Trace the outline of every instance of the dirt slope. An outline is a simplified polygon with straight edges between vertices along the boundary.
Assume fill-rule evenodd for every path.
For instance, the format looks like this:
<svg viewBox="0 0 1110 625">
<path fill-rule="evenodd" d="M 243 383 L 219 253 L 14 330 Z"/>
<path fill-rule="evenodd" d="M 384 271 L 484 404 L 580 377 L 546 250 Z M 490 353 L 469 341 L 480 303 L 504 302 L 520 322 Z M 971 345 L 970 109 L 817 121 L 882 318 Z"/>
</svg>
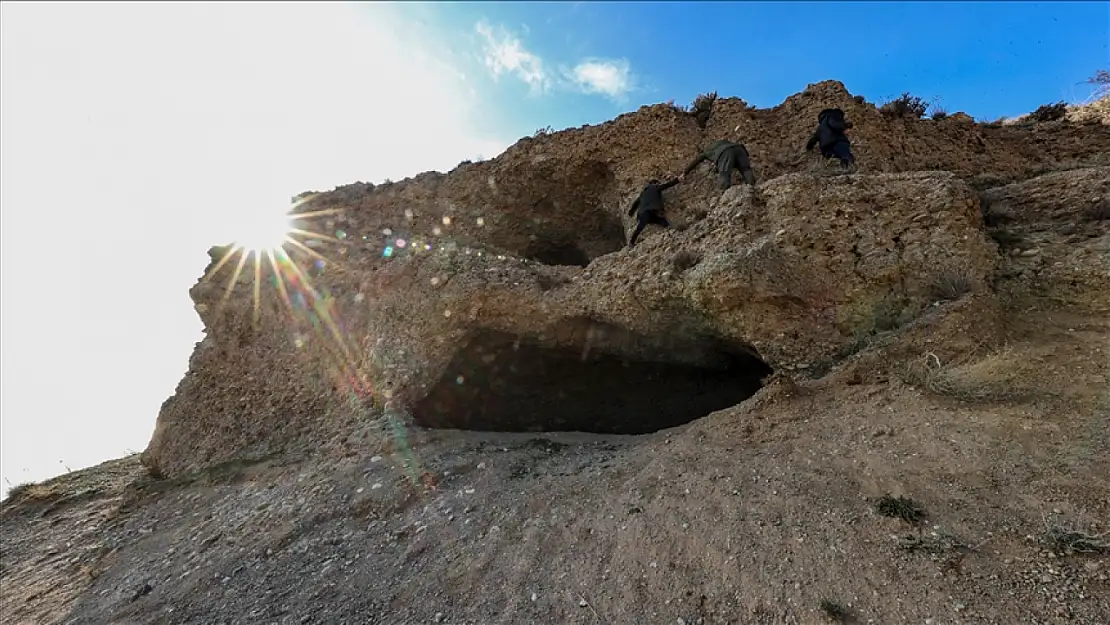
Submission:
<svg viewBox="0 0 1110 625">
<path fill-rule="evenodd" d="M 0 622 L 21 623 L 820 623 L 839 609 L 843 621 L 881 623 L 1110 623 L 1110 165 L 1110 137 L 1100 120 L 992 127 L 961 121 L 888 120 L 827 81 L 769 110 L 749 110 L 735 99 L 718 102 L 705 130 L 667 105 L 648 107 L 606 124 L 523 140 L 497 159 L 377 188 L 355 185 L 317 196 L 300 208 L 306 228 L 329 236 L 297 237 L 325 262 L 296 247 L 297 269 L 247 259 L 239 279 L 229 282 L 237 255 L 191 291 L 207 329 L 146 453 L 23 489 L 0 508 Z M 758 188 L 713 192 L 711 175 L 701 170 L 668 201 L 681 230 L 649 230 L 635 250 L 623 250 L 629 198 L 644 177 L 678 171 L 697 148 L 739 124 L 761 176 Z M 798 153 L 820 108 L 841 105 L 852 120 L 861 174 L 829 177 Z M 899 494 L 917 505 L 891 511 Z"/>
</svg>

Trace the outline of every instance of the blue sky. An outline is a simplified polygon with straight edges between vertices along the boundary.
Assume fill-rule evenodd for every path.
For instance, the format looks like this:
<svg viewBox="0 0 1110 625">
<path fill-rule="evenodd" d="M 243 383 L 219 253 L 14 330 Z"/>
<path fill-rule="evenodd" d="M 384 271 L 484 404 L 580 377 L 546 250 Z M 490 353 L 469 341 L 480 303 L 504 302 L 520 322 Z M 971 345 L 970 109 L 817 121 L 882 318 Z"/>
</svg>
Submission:
<svg viewBox="0 0 1110 625">
<path fill-rule="evenodd" d="M 982 120 L 1024 114 L 1044 103 L 1085 98 L 1091 90 L 1080 82 L 1110 62 L 1110 2 L 976 2 L 738 3 L 716 2 L 504 3 L 422 3 L 402 6 L 402 12 L 425 21 L 452 49 L 452 61 L 474 78 L 496 114 L 489 117 L 523 135 L 550 124 L 556 129 L 603 121 L 641 105 L 672 99 L 686 104 L 701 92 L 716 90 L 723 95 L 741 97 L 758 107 L 774 106 L 812 81 L 839 79 L 853 92 L 876 102 L 907 91 L 931 100 L 936 97 L 949 112 L 962 110 Z M 621 98 L 600 97 L 557 86 L 541 96 L 529 95 L 528 84 L 506 71 L 494 83 L 482 56 L 482 39 L 474 25 L 484 20 L 499 37 L 498 43 L 515 43 L 539 59 L 545 71 L 552 76 L 589 58 L 627 62 L 632 88 Z"/>
</svg>

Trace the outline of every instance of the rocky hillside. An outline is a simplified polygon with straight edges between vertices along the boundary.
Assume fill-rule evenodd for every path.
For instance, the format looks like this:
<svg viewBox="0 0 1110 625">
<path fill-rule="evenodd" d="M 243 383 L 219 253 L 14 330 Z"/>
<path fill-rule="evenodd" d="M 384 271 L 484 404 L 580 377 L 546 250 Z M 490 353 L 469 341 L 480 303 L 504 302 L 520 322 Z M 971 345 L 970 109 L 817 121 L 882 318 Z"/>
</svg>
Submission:
<svg viewBox="0 0 1110 625">
<path fill-rule="evenodd" d="M 306 197 L 297 209 L 301 231 L 280 257 L 213 248 L 210 269 L 191 293 L 207 330 L 142 459 L 132 458 L 23 489 L 3 506 L 4 623 L 572 623 L 805 623 L 856 618 L 861 622 L 1106 623 L 1110 609 L 1105 518 L 1110 518 L 1110 134 L 1104 106 L 1054 122 L 982 126 L 959 114 L 940 121 L 888 117 L 835 82 L 824 82 L 763 111 L 733 99 L 718 100 L 704 125 L 668 104 L 647 107 L 604 124 L 523 139 L 496 159 L 381 186 L 357 184 Z M 703 145 L 737 128 L 752 157 L 760 184 L 720 193 L 706 165 L 666 196 L 674 229 L 648 229 L 634 250 L 626 250 L 629 204 L 646 178 L 678 173 Z M 802 150 L 821 108 L 845 109 L 861 172 L 834 177 Z"/>
</svg>

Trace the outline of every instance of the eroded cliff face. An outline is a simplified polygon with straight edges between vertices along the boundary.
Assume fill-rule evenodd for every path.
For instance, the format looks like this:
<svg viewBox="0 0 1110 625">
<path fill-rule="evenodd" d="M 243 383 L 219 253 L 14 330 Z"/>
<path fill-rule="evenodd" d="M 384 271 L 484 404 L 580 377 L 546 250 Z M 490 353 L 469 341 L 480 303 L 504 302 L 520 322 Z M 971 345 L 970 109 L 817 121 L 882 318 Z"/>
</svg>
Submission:
<svg viewBox="0 0 1110 625">
<path fill-rule="evenodd" d="M 225 250 L 215 250 L 211 274 L 190 292 L 207 330 L 175 395 L 165 403 L 143 462 L 160 474 L 176 475 L 218 462 L 298 449 L 343 453 L 365 436 L 374 412 L 385 407 L 423 426 L 528 431 L 557 429 L 636 434 L 685 422 L 748 398 L 773 371 L 818 375 L 854 348 L 862 336 L 912 321 L 947 297 L 937 287 L 956 275 L 962 285 L 958 296 L 987 294 L 997 271 L 1000 245 L 985 232 L 979 188 L 1020 181 L 1064 163 L 1096 163 L 1110 153 L 1110 135 L 1098 124 L 1057 123 L 989 128 L 964 121 L 888 120 L 854 98 L 837 82 L 815 84 L 771 110 L 748 110 L 738 99 L 718 102 L 704 132 L 691 118 L 666 105 L 647 107 L 602 125 L 524 139 L 496 159 L 384 186 L 353 185 L 315 196 L 298 208 L 303 229 L 326 236 L 298 236 L 286 260 L 249 256 L 234 281 L 239 255 L 220 265 Z M 634 250 L 625 250 L 628 204 L 646 178 L 678 173 L 701 146 L 738 127 L 758 173 L 759 186 L 719 192 L 703 169 L 667 194 L 674 230 L 649 229 Z M 851 135 L 862 173 L 828 177 L 801 151 L 820 109 L 841 106 L 855 125 Z M 1104 193 L 1106 168 L 1090 169 L 1092 194 Z M 1021 193 L 995 190 L 1008 199 Z"/>
</svg>

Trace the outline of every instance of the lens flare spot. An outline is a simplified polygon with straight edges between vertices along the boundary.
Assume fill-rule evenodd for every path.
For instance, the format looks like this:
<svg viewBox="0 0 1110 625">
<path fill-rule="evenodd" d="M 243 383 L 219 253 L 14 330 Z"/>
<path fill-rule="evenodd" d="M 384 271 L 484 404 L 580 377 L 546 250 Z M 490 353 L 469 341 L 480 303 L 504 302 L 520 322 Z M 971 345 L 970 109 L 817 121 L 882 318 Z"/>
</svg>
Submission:
<svg viewBox="0 0 1110 625">
<path fill-rule="evenodd" d="M 410 209 L 405 209 L 404 214 L 405 218 L 410 220 L 413 219 L 414 215 L 413 211 Z"/>
<path fill-rule="evenodd" d="M 396 240 L 396 246 L 400 248 L 404 248 L 406 245 L 406 241 L 403 239 L 400 239 L 400 238 Z"/>
<path fill-rule="evenodd" d="M 381 231 L 384 236 L 388 236 L 392 235 L 392 229 L 389 228 L 385 228 Z"/>
<path fill-rule="evenodd" d="M 391 246 L 386 246 L 383 251 L 383 257 L 387 258 L 392 257 L 393 253 L 393 247 Z"/>
<path fill-rule="evenodd" d="M 460 385 L 464 384 L 465 379 L 464 376 L 460 375 L 456 377 L 456 382 L 459 386 Z"/>
<path fill-rule="evenodd" d="M 445 215 L 442 219 L 442 221 L 443 225 L 448 226 L 451 224 L 451 220 L 450 216 Z"/>
<path fill-rule="evenodd" d="M 314 265 L 317 270 L 322 270 L 326 267 L 326 263 L 323 259 L 318 259 L 314 261 Z"/>
<path fill-rule="evenodd" d="M 480 217 L 478 217 L 476 221 L 478 226 L 484 226 L 485 222 L 484 218 Z"/>
<path fill-rule="evenodd" d="M 443 313 L 445 318 L 449 318 L 451 315 L 452 314 L 450 310 L 448 309 L 443 311 L 445 312 Z"/>
<path fill-rule="evenodd" d="M 437 236 L 441 235 L 442 231 L 438 226 L 434 228 L 433 229 L 433 234 Z"/>
<path fill-rule="evenodd" d="M 338 230 L 337 232 L 336 230 L 336 238 L 343 240 L 341 239 L 347 239 L 347 234 L 346 232 L 342 230 Z"/>
</svg>

